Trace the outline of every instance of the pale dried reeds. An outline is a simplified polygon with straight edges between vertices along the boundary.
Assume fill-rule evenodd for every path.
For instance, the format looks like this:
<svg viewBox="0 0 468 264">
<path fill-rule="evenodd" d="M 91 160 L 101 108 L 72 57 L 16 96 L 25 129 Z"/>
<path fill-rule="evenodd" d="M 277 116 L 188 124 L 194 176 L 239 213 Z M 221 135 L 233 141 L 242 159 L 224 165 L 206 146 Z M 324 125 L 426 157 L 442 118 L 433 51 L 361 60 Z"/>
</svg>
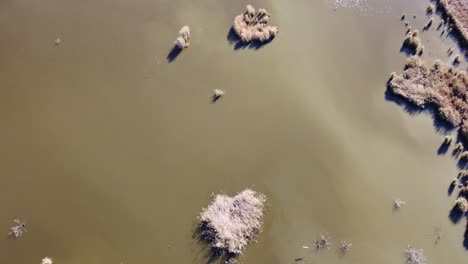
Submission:
<svg viewBox="0 0 468 264">
<path fill-rule="evenodd" d="M 210 244 L 211 248 L 217 252 L 224 252 L 225 254 L 240 255 L 245 248 L 258 234 L 261 230 L 263 221 L 262 222 L 265 206 L 266 196 L 262 194 L 249 189 L 247 189 L 232 197 L 225 195 L 216 195 L 214 199 L 210 205 L 202 211 L 199 217 L 200 222 L 198 231 L 203 239 Z"/>
<path fill-rule="evenodd" d="M 421 43 L 421 41 L 419 37 L 419 32 L 416 30 L 412 31 L 409 31 L 406 36 L 403 43 L 403 47 L 404 47 L 413 52 L 413 54 L 417 54 L 415 53 L 419 50 Z"/>
<path fill-rule="evenodd" d="M 468 210 L 468 202 L 465 197 L 460 197 L 456 200 L 455 204 L 456 202 L 457 210 L 458 208 L 461 212 L 466 213 Z"/>
<path fill-rule="evenodd" d="M 417 249 L 413 247 L 409 246 L 408 247 L 405 251 L 406 264 L 424 264 L 426 263 L 426 259 L 424 253 L 425 252 L 421 249 Z"/>
<path fill-rule="evenodd" d="M 186 25 L 182 27 L 179 32 L 179 36 L 175 41 L 174 43 L 178 48 L 183 49 L 187 48 L 190 44 L 189 39 L 190 41 L 191 36 L 190 32 L 190 28 Z"/>
<path fill-rule="evenodd" d="M 468 139 L 468 74 L 463 71 L 458 71 L 451 67 L 443 66 L 437 61 L 430 67 L 419 59 L 413 56 L 407 62 L 403 73 L 399 75 L 393 73 L 388 83 L 388 87 L 390 91 L 405 98 L 419 107 L 423 108 L 428 105 L 433 104 L 438 110 L 439 116 L 444 120 L 456 127 L 461 127 L 461 135 Z"/>
<path fill-rule="evenodd" d="M 257 12 L 254 7 L 250 5 L 247 5 L 245 13 L 239 15 L 235 18 L 233 27 L 234 31 L 238 36 L 243 43 L 248 43 L 254 41 L 265 42 L 270 40 L 278 34 L 279 30 L 279 26 L 269 26 L 268 22 L 271 15 L 264 9 L 260 8 Z"/>
</svg>

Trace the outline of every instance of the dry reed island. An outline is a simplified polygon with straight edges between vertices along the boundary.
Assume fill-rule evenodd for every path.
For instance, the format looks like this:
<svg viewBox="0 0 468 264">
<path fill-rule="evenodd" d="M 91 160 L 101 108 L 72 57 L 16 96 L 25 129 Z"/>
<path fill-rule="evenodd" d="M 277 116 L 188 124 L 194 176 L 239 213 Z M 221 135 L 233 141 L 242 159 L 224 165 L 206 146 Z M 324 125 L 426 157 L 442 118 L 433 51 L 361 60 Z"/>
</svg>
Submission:
<svg viewBox="0 0 468 264">
<path fill-rule="evenodd" d="M 196 229 L 196 232 L 202 242 L 207 244 L 210 248 L 210 252 L 213 257 L 222 259 L 226 263 L 233 263 L 236 257 L 241 254 L 248 244 L 260 233 L 263 222 L 263 216 L 265 208 L 266 196 L 250 189 L 247 189 L 232 197 L 220 194 L 216 195 L 214 199 L 210 205 L 202 211 L 199 217 L 199 223 Z"/>
<path fill-rule="evenodd" d="M 468 0 L 437 0 L 437 7 L 448 19 L 452 23 L 454 28 L 457 32 L 460 38 L 461 43 L 460 43 L 463 48 L 468 48 Z"/>
<path fill-rule="evenodd" d="M 388 85 L 388 89 L 392 92 L 408 100 L 408 101 L 421 108 L 431 105 L 435 106 L 438 111 L 439 117 L 454 126 L 460 128 L 460 133 L 465 140 L 468 141 L 468 74 L 464 71 L 459 71 L 443 65 L 437 60 L 431 67 L 418 58 L 412 57 L 407 60 L 403 73 L 399 74 L 392 73 Z"/>
<path fill-rule="evenodd" d="M 240 14 L 235 18 L 233 28 L 235 32 L 243 43 L 248 43 L 253 41 L 257 41 L 261 43 L 269 41 L 277 35 L 279 31 L 279 26 L 272 26 L 268 25 L 269 19 L 271 15 L 264 9 L 260 8 L 257 11 L 252 5 L 246 5 L 246 11 L 242 14 Z"/>
</svg>

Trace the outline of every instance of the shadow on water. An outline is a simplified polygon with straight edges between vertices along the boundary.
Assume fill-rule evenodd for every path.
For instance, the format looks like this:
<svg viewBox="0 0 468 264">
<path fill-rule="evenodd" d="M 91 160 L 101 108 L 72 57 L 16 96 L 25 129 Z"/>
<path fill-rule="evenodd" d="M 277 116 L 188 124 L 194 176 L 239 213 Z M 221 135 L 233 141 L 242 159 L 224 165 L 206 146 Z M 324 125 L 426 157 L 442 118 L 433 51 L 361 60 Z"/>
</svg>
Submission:
<svg viewBox="0 0 468 264">
<path fill-rule="evenodd" d="M 448 189 L 448 196 L 451 196 L 456 186 L 456 185 L 451 183 Z"/>
<path fill-rule="evenodd" d="M 439 148 L 438 147 L 437 154 L 440 155 L 445 155 L 447 152 L 450 146 L 449 144 L 444 143 L 443 142 Z"/>
<path fill-rule="evenodd" d="M 414 116 L 418 115 L 422 113 L 427 113 L 431 115 L 432 121 L 434 127 L 438 133 L 447 134 L 452 132 L 456 128 L 445 120 L 440 119 L 438 111 L 434 105 L 427 105 L 422 108 L 416 106 L 403 97 L 399 95 L 394 94 L 387 88 L 385 92 L 385 99 L 396 104 L 404 109 L 410 116 Z M 387 85 L 388 88 L 388 82 Z"/>
<path fill-rule="evenodd" d="M 231 27 L 227 35 L 227 39 L 230 45 L 233 45 L 235 51 L 248 48 L 249 49 L 257 50 L 263 47 L 271 42 L 274 38 L 274 37 L 264 42 L 254 41 L 247 43 L 242 42 L 238 35 L 235 32 L 233 27 Z"/>
<path fill-rule="evenodd" d="M 403 44 L 400 49 L 400 53 L 403 53 L 407 56 L 413 56 L 417 54 L 417 52 L 418 51 L 414 50 L 408 48 Z"/>
<path fill-rule="evenodd" d="M 461 170 L 468 169 L 468 159 L 464 158 L 460 158 L 458 162 L 457 163 L 458 170 L 459 169 Z"/>
<path fill-rule="evenodd" d="M 449 217 L 450 221 L 454 224 L 455 224 L 459 223 L 462 218 L 463 218 L 464 214 L 458 207 L 458 205 L 456 205 L 450 210 Z"/>
<path fill-rule="evenodd" d="M 223 95 L 216 95 L 216 94 L 212 96 L 211 99 L 211 103 L 213 104 L 217 102 L 222 96 Z"/>
<path fill-rule="evenodd" d="M 171 50 L 167 56 L 167 58 L 166 58 L 169 63 L 171 63 L 179 56 L 182 51 L 182 49 L 176 46 L 174 46 Z"/>
<path fill-rule="evenodd" d="M 207 264 L 221 263 L 224 264 L 231 264 L 235 263 L 238 256 L 220 248 L 216 248 L 211 246 L 213 242 L 213 238 L 210 234 L 209 230 L 205 224 L 196 224 L 194 229 L 192 233 L 192 237 L 197 243 L 201 248 L 203 256 L 203 262 Z"/>
</svg>

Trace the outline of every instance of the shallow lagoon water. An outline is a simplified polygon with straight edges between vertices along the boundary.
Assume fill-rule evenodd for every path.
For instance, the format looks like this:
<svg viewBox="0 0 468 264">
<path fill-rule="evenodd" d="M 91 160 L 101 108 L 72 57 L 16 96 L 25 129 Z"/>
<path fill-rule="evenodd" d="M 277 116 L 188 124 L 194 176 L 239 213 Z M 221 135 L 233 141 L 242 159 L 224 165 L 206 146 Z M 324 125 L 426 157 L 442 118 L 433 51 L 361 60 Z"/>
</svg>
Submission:
<svg viewBox="0 0 468 264">
<path fill-rule="evenodd" d="M 209 203 L 212 193 L 232 194 L 251 186 L 269 197 L 264 229 L 256 244 L 251 245 L 240 259 L 240 263 L 292 263 L 295 258 L 304 257 L 304 263 L 403 263 L 403 251 L 409 245 L 424 249 L 429 263 L 465 263 L 468 256 L 462 245 L 466 219 L 454 226 L 447 217 L 457 194 L 447 195 L 448 185 L 457 172 L 454 159 L 436 154 L 443 137 L 428 114 L 413 115 L 385 97 L 385 83 L 392 71 L 401 72 L 406 56 L 399 51 L 406 30 L 400 19 L 402 12 L 418 15 L 409 19 L 413 28 L 422 28 L 427 19 L 424 13 L 427 1 L 367 1 L 368 9 L 329 5 L 331 1 L 252 1 L 253 6 L 267 8 L 273 15 L 270 23 L 280 25 L 280 34 L 274 41 L 258 50 L 236 49 L 226 40 L 234 16 L 244 10 L 245 1 L 146 1 L 107 1 L 10 0 L 0 3 L 0 55 L 0 124 L 1 226 L 5 231 L 5 240 L 0 240 L 0 263 L 39 263 L 44 256 L 52 256 L 56 263 L 204 263 L 202 248 L 191 238 L 198 212 Z M 457 47 L 451 38 L 443 37 L 434 29 L 421 34 L 426 51 L 422 58 L 431 61 L 438 58 L 451 63 L 445 52 L 449 46 Z M 191 26 L 193 38 L 191 46 L 169 64 L 166 59 L 179 28 L 186 24 Z M 28 234 L 16 240 L 6 239 L 9 226 L 17 215 L 28 220 Z M 303 245 L 311 246 L 318 235 L 326 232 L 332 236 L 332 250 L 319 252 L 302 249 Z M 341 239 L 352 239 L 353 248 L 349 255 L 341 256 L 336 247 Z M 214 105 L 209 102 L 214 88 L 224 89 L 227 94 Z M 406 200 L 407 206 L 397 213 L 392 210 L 392 201 L 396 196 Z M 436 246 L 433 229 L 441 228 L 442 238 Z M 53 46 L 57 36 L 63 40 L 59 46 Z"/>
</svg>

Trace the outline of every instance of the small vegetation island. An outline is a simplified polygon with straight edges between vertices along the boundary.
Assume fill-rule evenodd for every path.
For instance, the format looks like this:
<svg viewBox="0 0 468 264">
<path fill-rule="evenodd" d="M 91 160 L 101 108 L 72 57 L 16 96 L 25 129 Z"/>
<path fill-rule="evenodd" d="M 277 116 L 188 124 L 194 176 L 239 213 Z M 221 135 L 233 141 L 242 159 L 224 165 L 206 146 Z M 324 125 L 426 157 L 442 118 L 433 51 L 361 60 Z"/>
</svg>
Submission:
<svg viewBox="0 0 468 264">
<path fill-rule="evenodd" d="M 222 259 L 226 263 L 233 263 L 236 257 L 241 254 L 248 244 L 260 233 L 263 223 L 263 216 L 265 208 L 266 196 L 250 189 L 247 189 L 232 197 L 220 194 L 216 195 L 214 199 L 210 205 L 202 211 L 199 217 L 199 223 L 196 229 L 196 233 L 200 241 L 209 245 L 212 256 Z"/>
<path fill-rule="evenodd" d="M 403 73 L 398 75 L 392 72 L 388 85 L 388 89 L 395 94 L 403 97 L 412 103 L 421 108 L 431 105 L 436 107 L 441 118 L 455 127 L 459 127 L 461 135 L 468 141 L 468 74 L 464 71 L 459 71 L 443 65 L 437 61 L 431 66 L 426 65 L 423 61 L 415 57 L 410 57 L 407 62 Z"/>
<path fill-rule="evenodd" d="M 279 31 L 279 26 L 272 26 L 268 25 L 269 19 L 271 15 L 264 9 L 260 8 L 256 11 L 254 7 L 250 5 L 247 5 L 245 13 L 239 15 L 235 17 L 233 28 L 235 32 L 243 43 L 248 43 L 253 41 L 257 41 L 261 43 L 269 41 L 275 37 Z"/>
</svg>

